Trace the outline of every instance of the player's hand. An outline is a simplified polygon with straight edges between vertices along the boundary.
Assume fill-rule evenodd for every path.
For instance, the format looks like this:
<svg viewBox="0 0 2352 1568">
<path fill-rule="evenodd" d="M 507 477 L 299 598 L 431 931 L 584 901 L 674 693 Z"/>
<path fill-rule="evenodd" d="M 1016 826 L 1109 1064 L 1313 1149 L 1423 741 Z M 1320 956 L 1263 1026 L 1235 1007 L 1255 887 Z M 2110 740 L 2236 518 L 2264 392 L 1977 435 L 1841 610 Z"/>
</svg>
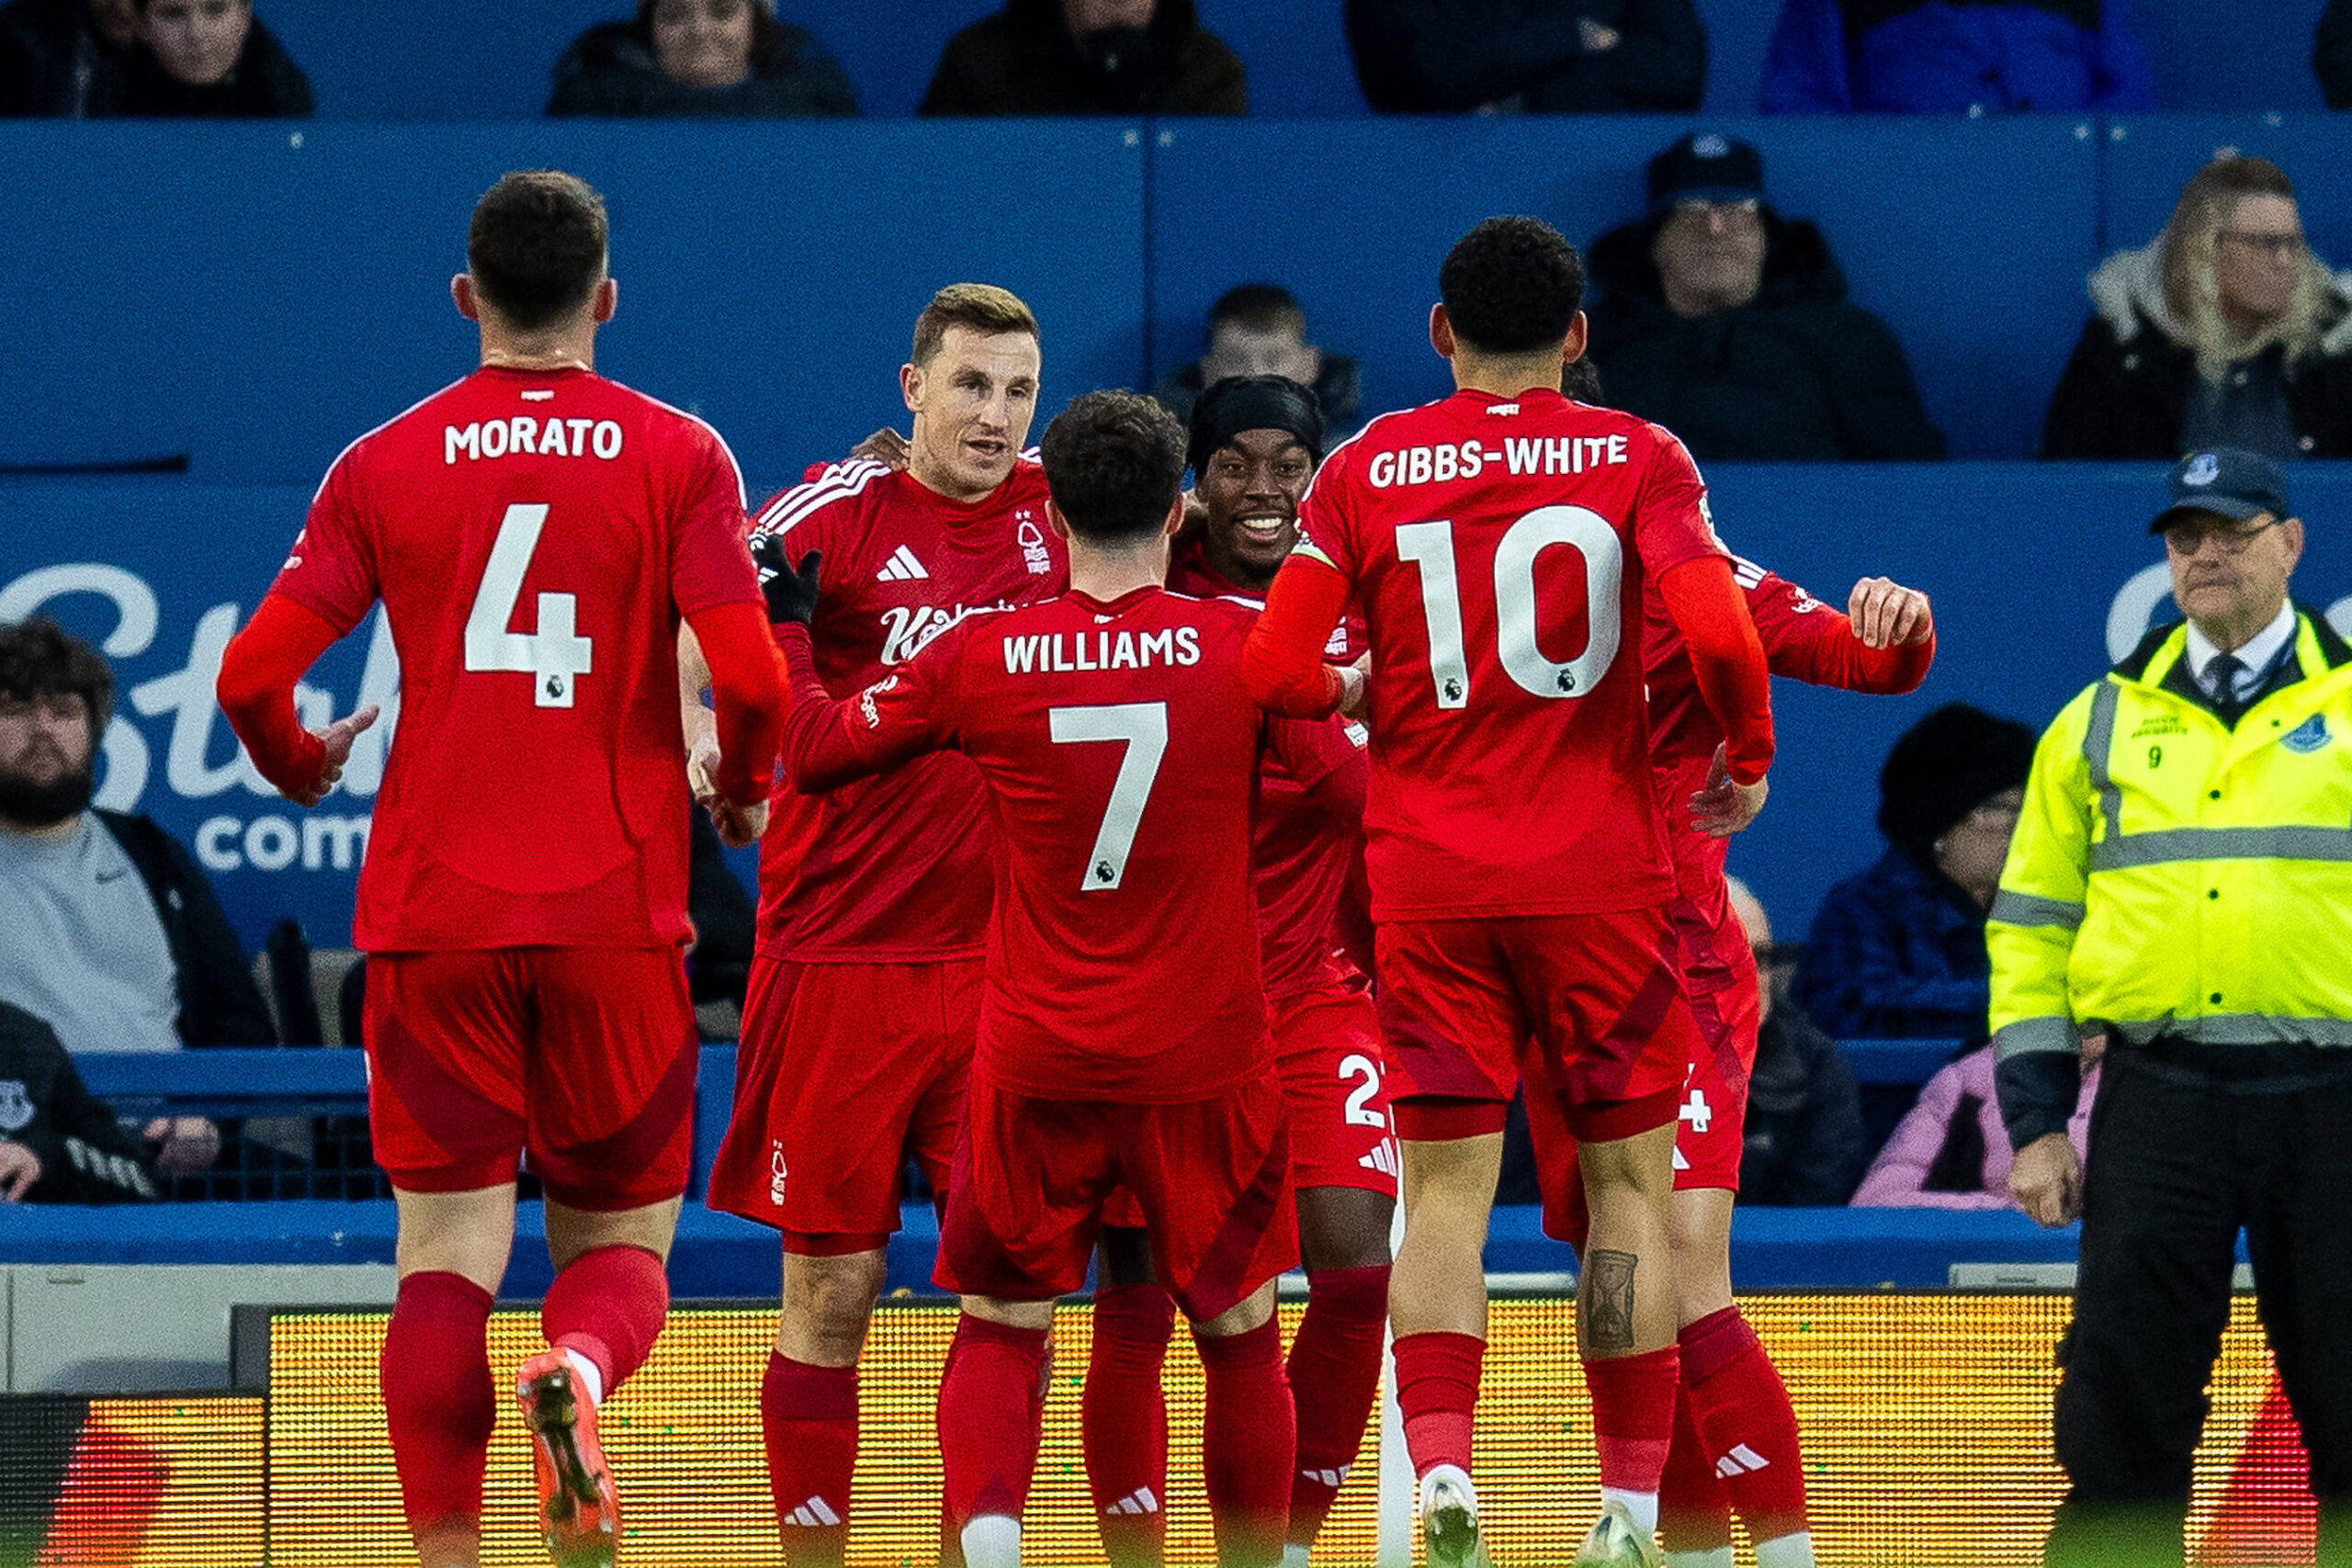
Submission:
<svg viewBox="0 0 2352 1568">
<path fill-rule="evenodd" d="M 379 705 L 372 704 L 314 732 L 326 749 L 321 773 L 313 787 L 304 792 L 281 791 L 285 797 L 304 807 L 316 807 L 340 779 L 357 736 L 374 725 L 381 713 Z"/>
<path fill-rule="evenodd" d="M 803 557 L 797 569 L 788 565 L 780 536 L 764 534 L 752 542 L 751 548 L 771 625 L 796 624 L 806 627 L 812 623 L 819 598 L 821 551 L 812 550 Z"/>
<path fill-rule="evenodd" d="M 740 806 L 720 795 L 715 795 L 706 803 L 706 808 L 723 844 L 729 848 L 743 849 L 757 844 L 763 834 L 768 818 L 768 804 L 763 800 L 749 806 Z"/>
<path fill-rule="evenodd" d="M 903 471 L 910 462 L 910 445 L 907 437 L 893 428 L 885 427 L 874 433 L 852 449 L 849 456 L 852 460 L 868 460 L 879 463 L 895 471 Z"/>
<path fill-rule="evenodd" d="M 1706 785 L 1691 796 L 1692 823 L 1699 831 L 1712 837 L 1727 837 L 1747 827 L 1762 809 L 1769 793 L 1769 779 L 1763 778 L 1744 785 L 1733 780 L 1728 771 L 1726 748 L 1719 743 L 1713 760 Z"/>
<path fill-rule="evenodd" d="M 222 1140 L 217 1125 L 203 1117 L 156 1117 L 144 1126 L 142 1136 L 161 1145 L 154 1160 L 156 1174 L 169 1178 L 209 1169 L 220 1154 Z"/>
<path fill-rule="evenodd" d="M 1849 595 L 1849 613 L 1852 631 L 1866 646 L 1875 649 L 1895 645 L 1924 643 L 1933 636 L 1932 610 L 1928 595 L 1918 590 L 1907 588 L 1883 577 L 1871 577 L 1857 581 Z"/>
<path fill-rule="evenodd" d="M 706 733 L 695 736 L 690 745 L 686 763 L 687 777 L 694 800 L 707 809 L 721 797 L 716 780 L 720 753 L 715 734 Z"/>
<path fill-rule="evenodd" d="M 43 1171 L 42 1162 L 36 1152 L 22 1144 L 0 1141 L 0 1201 L 11 1203 L 23 1201 L 28 1192 L 40 1180 Z"/>
<path fill-rule="evenodd" d="M 2064 1225 L 2078 1217 L 2082 1212 L 2083 1184 L 2081 1163 L 2066 1134 L 2060 1132 L 2043 1135 L 2017 1152 L 2009 1176 L 2010 1191 L 2023 1211 L 2042 1226 L 2053 1228 Z"/>
<path fill-rule="evenodd" d="M 1368 652 L 1351 664 L 1338 667 L 1342 684 L 1339 714 L 1349 721 L 1364 722 L 1368 703 L 1368 677 L 1370 656 Z"/>
</svg>

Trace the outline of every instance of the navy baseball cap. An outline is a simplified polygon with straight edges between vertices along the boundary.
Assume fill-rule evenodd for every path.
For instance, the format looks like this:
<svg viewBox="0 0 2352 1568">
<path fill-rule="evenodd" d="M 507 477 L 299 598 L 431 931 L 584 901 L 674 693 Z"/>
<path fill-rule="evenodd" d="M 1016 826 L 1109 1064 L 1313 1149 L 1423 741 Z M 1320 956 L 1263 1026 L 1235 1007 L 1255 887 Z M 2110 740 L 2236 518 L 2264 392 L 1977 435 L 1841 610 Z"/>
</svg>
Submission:
<svg viewBox="0 0 2352 1568">
<path fill-rule="evenodd" d="M 1653 213 L 1664 213 L 1684 200 L 1727 202 L 1763 199 L 1761 154 L 1750 144 L 1713 132 L 1696 132 L 1682 138 L 1651 159 L 1646 169 L 1649 194 Z"/>
<path fill-rule="evenodd" d="M 2282 520 L 2290 516 L 2284 477 L 2278 466 L 2267 457 L 2241 448 L 2217 447 L 2190 453 L 2171 472 L 2171 502 L 2150 525 L 2149 533 L 2161 534 L 2188 512 L 2208 512 L 2240 522 L 2267 513 Z"/>
</svg>

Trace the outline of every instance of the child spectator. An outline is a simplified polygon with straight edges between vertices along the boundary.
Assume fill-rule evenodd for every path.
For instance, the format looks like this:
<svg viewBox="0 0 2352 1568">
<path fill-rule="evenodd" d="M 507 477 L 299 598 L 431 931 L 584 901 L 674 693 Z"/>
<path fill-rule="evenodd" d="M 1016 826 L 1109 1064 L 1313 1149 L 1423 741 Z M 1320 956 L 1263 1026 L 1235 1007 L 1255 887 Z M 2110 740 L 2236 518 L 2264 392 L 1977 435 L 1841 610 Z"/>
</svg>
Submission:
<svg viewBox="0 0 2352 1568">
<path fill-rule="evenodd" d="M 634 19 L 593 27 L 573 41 L 557 64 L 549 116 L 718 118 L 847 117 L 857 113 L 854 86 L 841 66 L 805 31 L 776 19 L 771 0 L 640 0 Z"/>
<path fill-rule="evenodd" d="M 1911 1111 L 1899 1122 L 1854 1193 L 1852 1206 L 1909 1206 L 1962 1209 L 2018 1208 L 2007 1181 L 2014 1154 L 2000 1115 L 1995 1086 L 1995 1052 L 1989 1043 L 1944 1066 L 1927 1083 Z M 2079 1159 L 2086 1155 L 2089 1118 L 2098 1086 L 2097 1062 L 2104 1048 L 2104 1036 L 2093 1036 L 2083 1043 L 2085 1076 L 2075 1111 L 2066 1128 Z"/>
<path fill-rule="evenodd" d="M 2095 310 L 2052 397 L 2041 450 L 2046 459 L 2176 459 L 2188 450 L 2233 446 L 2274 458 L 2352 457 L 2352 277 L 2337 276 L 2312 254 L 2303 231 L 2292 183 L 2275 163 L 2229 154 L 2215 159 L 2191 177 L 2163 232 L 2148 246 L 2112 254 L 2087 280 Z"/>
<path fill-rule="evenodd" d="M 309 79 L 266 27 L 254 17 L 250 0 L 136 0 L 142 49 L 133 52 L 126 63 L 119 113 L 132 118 L 307 118 L 314 111 Z"/>
</svg>

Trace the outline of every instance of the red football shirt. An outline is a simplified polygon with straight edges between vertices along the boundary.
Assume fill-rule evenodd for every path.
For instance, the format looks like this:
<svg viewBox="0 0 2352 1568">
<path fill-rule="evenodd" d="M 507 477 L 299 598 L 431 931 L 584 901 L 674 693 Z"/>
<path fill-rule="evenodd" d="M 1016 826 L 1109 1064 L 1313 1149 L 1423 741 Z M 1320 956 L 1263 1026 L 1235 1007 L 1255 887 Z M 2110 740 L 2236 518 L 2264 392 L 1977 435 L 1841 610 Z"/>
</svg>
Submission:
<svg viewBox="0 0 2352 1568">
<path fill-rule="evenodd" d="M 401 665 L 400 721 L 375 808 L 355 916 L 355 943 L 370 951 L 477 949 L 519 945 L 640 946 L 685 938 L 689 800 L 678 711 L 677 629 L 684 615 L 760 599 L 743 539 L 743 491 L 733 457 L 704 423 L 591 372 L 483 368 L 357 440 L 331 467 L 275 589 L 346 635 L 380 597 Z"/>
<path fill-rule="evenodd" d="M 1328 726 L 1266 719 L 1240 684 L 1239 654 L 1255 613 L 1242 604 L 1143 588 L 1105 604 L 1075 592 L 1035 605 L 975 617 L 846 704 L 812 690 L 797 635 L 784 634 L 796 697 L 786 745 L 786 767 L 803 785 L 821 788 L 944 749 L 959 752 L 983 777 L 1000 828 L 976 1069 L 1018 1093 L 1056 1100 L 1174 1102 L 1214 1097 L 1262 1066 L 1270 1050 L 1251 877 L 1251 817 L 1264 745 L 1306 789 L 1344 809 L 1347 742 Z"/>
<path fill-rule="evenodd" d="M 978 611 L 1009 606 L 1061 592 L 1068 582 L 1066 547 L 1046 521 L 1043 468 L 1024 457 L 994 493 L 974 503 L 956 502 L 878 463 L 858 460 L 830 467 L 815 480 L 784 491 L 757 513 L 753 532 L 779 534 L 793 564 L 811 549 L 822 550 L 822 592 L 812 629 L 817 671 L 829 694 L 846 698 L 902 667 L 935 637 Z M 816 802 L 817 822 L 808 827 L 804 804 L 780 784 L 768 843 L 763 845 L 758 940 L 762 953 L 799 962 L 920 962 L 978 956 L 985 949 L 991 858 L 986 797 L 970 760 L 952 752 L 922 757 L 891 773 L 843 785 Z"/>
<path fill-rule="evenodd" d="M 1271 756 L 1262 771 L 1253 856 L 1259 908 L 1262 976 L 1269 999 L 1282 999 L 1323 987 L 1360 985 L 1363 977 L 1344 953 L 1335 929 L 1337 915 L 1362 852 L 1361 823 L 1345 820 L 1308 801 L 1301 785 Z M 1180 544 L 1168 578 L 1170 590 L 1200 597 L 1228 596 L 1255 602 L 1258 594 L 1224 578 L 1210 566 L 1197 538 Z M 1361 620 L 1350 614 L 1335 627 L 1324 655 L 1331 663 L 1350 663 L 1364 651 Z M 1365 739 L 1363 728 L 1335 719 L 1319 721 L 1358 748 Z M 1353 766 L 1362 768 L 1361 751 L 1355 751 Z"/>
<path fill-rule="evenodd" d="M 1538 389 L 1507 400 L 1474 389 L 1374 422 L 1325 461 L 1302 505 L 1300 555 L 1335 568 L 1350 583 L 1374 649 L 1369 692 L 1372 778 L 1366 828 L 1374 917 L 1385 920 L 1596 911 L 1666 904 L 1674 883 L 1650 773 L 1640 643 L 1645 585 L 1691 558 L 1723 553 L 1705 520 L 1702 481 L 1679 443 L 1657 426 Z"/>
<path fill-rule="evenodd" d="M 1747 935 L 1730 908 L 1724 879 L 1730 840 L 1701 833 L 1690 823 L 1690 799 L 1703 787 L 1724 732 L 1703 701 L 1680 633 L 1655 591 L 1645 605 L 1644 658 L 1651 715 L 1652 759 L 1660 805 L 1668 828 L 1679 888 L 1674 909 L 1686 982 L 1693 992 L 1719 989 L 1748 971 L 1736 956 L 1747 947 Z M 1933 641 L 1871 649 L 1856 636 L 1846 613 L 1814 598 L 1804 589 L 1745 558 L 1733 557 L 1733 568 L 1773 674 L 1859 692 L 1893 694 L 1916 689 L 1933 660 Z"/>
</svg>

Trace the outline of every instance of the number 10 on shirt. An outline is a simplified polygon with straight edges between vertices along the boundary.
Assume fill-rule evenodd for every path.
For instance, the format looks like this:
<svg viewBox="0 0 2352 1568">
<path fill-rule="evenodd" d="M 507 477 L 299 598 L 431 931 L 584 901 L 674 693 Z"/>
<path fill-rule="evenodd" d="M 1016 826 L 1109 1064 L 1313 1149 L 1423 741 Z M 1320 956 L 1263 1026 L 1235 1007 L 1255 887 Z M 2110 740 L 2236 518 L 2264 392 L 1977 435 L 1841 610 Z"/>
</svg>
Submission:
<svg viewBox="0 0 2352 1568">
<path fill-rule="evenodd" d="M 1534 695 L 1550 699 L 1575 698 L 1593 689 L 1612 662 L 1622 637 L 1619 598 L 1623 553 L 1615 531 L 1603 517 L 1582 506 L 1549 505 L 1526 513 L 1504 531 L 1495 547 L 1493 573 L 1498 660 L 1514 683 Z M 1419 567 L 1436 704 L 1442 711 L 1466 707 L 1471 686 L 1453 522 L 1442 520 L 1399 525 L 1395 532 L 1397 558 Z M 1565 663 L 1547 659 L 1539 646 L 1534 565 L 1542 551 L 1555 545 L 1574 547 L 1583 563 L 1589 634 L 1584 652 Z"/>
</svg>

